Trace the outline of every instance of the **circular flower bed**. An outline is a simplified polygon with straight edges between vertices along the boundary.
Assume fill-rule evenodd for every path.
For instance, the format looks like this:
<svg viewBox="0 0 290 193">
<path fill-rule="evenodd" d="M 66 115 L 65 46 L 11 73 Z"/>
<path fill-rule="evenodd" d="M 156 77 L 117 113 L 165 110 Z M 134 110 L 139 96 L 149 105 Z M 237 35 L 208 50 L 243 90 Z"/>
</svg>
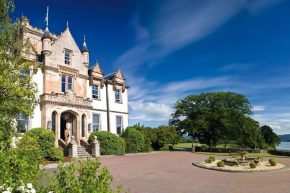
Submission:
<svg viewBox="0 0 290 193">
<path fill-rule="evenodd" d="M 287 168 L 286 165 L 280 163 L 276 163 L 276 165 L 271 164 L 272 163 L 272 159 L 270 164 L 269 162 L 270 161 L 261 161 L 257 164 L 253 162 L 251 162 L 247 164 L 242 164 L 230 166 L 230 165 L 223 164 L 223 160 L 217 160 L 210 162 L 206 161 L 201 161 L 193 162 L 193 165 L 199 167 L 207 169 L 223 171 L 232 172 L 253 172 L 270 171 L 283 169 Z"/>
</svg>

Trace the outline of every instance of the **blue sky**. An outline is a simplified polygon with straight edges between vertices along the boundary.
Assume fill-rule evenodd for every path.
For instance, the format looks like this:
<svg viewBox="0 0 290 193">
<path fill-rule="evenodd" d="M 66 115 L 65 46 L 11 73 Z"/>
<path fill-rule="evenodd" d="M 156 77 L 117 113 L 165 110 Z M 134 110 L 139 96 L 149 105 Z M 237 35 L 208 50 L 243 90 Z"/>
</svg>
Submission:
<svg viewBox="0 0 290 193">
<path fill-rule="evenodd" d="M 74 0 L 15 0 L 16 8 L 15 17 L 28 16 L 32 24 L 44 29 L 45 25 L 44 20 L 47 4 L 50 8 L 49 27 L 51 32 L 58 34 L 64 30 L 68 19 L 71 32 L 80 47 L 85 33 L 90 52 L 90 60 L 93 65 L 97 59 L 106 73 L 110 73 L 119 67 L 125 75 L 130 88 L 129 93 L 130 124 L 139 123 L 151 126 L 155 126 L 167 123 L 173 110 L 173 105 L 177 100 L 190 94 L 196 94 L 209 91 L 232 91 L 241 93 L 247 96 L 253 106 L 253 117 L 261 123 L 270 125 L 277 133 L 282 134 L 290 133 L 290 9 L 290 1 L 282 0 L 164 0 L 157 1 L 153 0 L 102 0 L 95 1 L 84 0 L 80 1 Z"/>
</svg>

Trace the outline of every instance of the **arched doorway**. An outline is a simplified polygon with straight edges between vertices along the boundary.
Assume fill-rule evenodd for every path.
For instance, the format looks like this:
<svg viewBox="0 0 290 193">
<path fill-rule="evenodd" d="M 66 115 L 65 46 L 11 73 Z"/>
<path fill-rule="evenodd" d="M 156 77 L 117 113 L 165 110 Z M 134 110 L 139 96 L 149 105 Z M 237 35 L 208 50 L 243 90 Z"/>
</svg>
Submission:
<svg viewBox="0 0 290 193">
<path fill-rule="evenodd" d="M 69 136 L 69 140 L 73 135 L 75 137 L 76 141 L 78 141 L 78 137 L 77 120 L 77 114 L 72 111 L 66 111 L 61 114 L 61 139 L 66 140 L 68 141 L 65 136 L 65 130 L 68 129 Z"/>
</svg>

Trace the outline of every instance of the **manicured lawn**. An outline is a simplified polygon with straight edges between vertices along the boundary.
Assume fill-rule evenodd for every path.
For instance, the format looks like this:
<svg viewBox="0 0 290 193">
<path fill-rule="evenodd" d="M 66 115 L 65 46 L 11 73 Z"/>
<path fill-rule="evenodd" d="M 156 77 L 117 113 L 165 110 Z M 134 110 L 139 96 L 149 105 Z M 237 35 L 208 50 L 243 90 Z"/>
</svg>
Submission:
<svg viewBox="0 0 290 193">
<path fill-rule="evenodd" d="M 258 156 L 267 157 L 286 157 L 284 156 L 280 156 L 274 155 L 267 153 L 248 153 L 247 152 L 246 157 L 260 157 Z M 206 155 L 224 156 L 230 156 L 232 155 L 228 153 L 224 153 L 208 152 L 197 152 L 195 153 Z M 239 156 L 238 153 L 237 156 Z"/>
<path fill-rule="evenodd" d="M 178 143 L 180 144 L 175 144 L 174 147 L 177 148 L 192 148 L 192 143 Z M 227 144 L 227 148 L 237 148 L 239 147 L 235 144 L 229 143 L 231 144 Z M 223 148 L 224 146 L 224 144 L 220 144 L 215 147 L 219 148 Z M 193 143 L 194 145 L 198 145 L 198 143 Z"/>
<path fill-rule="evenodd" d="M 233 143 L 228 143 L 230 144 L 227 144 L 226 148 L 239 148 L 239 146 L 238 145 Z M 215 147 L 220 148 L 224 148 L 224 144 L 219 144 Z"/>
<path fill-rule="evenodd" d="M 249 157 L 260 157 L 258 156 L 267 157 L 286 157 L 287 159 L 287 156 L 282 156 L 274 155 L 267 153 L 249 153 L 245 155 Z M 209 152 L 197 152 L 197 153 L 205 155 L 209 155 L 222 156 L 229 156 L 233 154 L 225 153 Z M 174 144 L 174 148 L 192 148 L 192 143 L 180 143 L 175 145 Z M 232 143 L 227 145 L 227 148 L 237 148 L 239 147 L 235 144 Z M 217 145 L 218 148 L 223 148 L 223 144 L 219 144 L 221 145 Z M 193 143 L 194 145 L 198 145 L 198 143 Z M 238 153 L 237 156 L 239 156 Z"/>
<path fill-rule="evenodd" d="M 174 148 L 192 148 L 192 143 L 178 143 L 180 144 L 176 144 L 175 143 Z M 198 143 L 194 143 L 194 145 L 198 145 Z"/>
</svg>

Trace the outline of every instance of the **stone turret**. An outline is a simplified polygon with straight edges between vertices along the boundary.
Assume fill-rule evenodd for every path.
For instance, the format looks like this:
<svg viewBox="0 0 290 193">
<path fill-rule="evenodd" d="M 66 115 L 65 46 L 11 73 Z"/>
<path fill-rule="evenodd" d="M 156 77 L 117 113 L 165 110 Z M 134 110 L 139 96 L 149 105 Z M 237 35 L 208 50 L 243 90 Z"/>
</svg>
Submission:
<svg viewBox="0 0 290 193">
<path fill-rule="evenodd" d="M 21 26 L 24 27 L 29 25 L 29 20 L 26 16 L 22 16 L 20 22 Z"/>
<path fill-rule="evenodd" d="M 84 35 L 83 49 L 82 47 L 83 62 L 85 66 L 88 66 L 89 64 L 89 52 L 88 48 L 86 44 L 86 40 Z"/>
<path fill-rule="evenodd" d="M 48 12 L 49 8 L 47 7 L 46 21 L 46 27 L 43 35 L 41 39 L 42 41 L 42 52 L 45 56 L 49 56 L 52 52 L 51 51 L 51 37 L 48 27 Z"/>
</svg>

